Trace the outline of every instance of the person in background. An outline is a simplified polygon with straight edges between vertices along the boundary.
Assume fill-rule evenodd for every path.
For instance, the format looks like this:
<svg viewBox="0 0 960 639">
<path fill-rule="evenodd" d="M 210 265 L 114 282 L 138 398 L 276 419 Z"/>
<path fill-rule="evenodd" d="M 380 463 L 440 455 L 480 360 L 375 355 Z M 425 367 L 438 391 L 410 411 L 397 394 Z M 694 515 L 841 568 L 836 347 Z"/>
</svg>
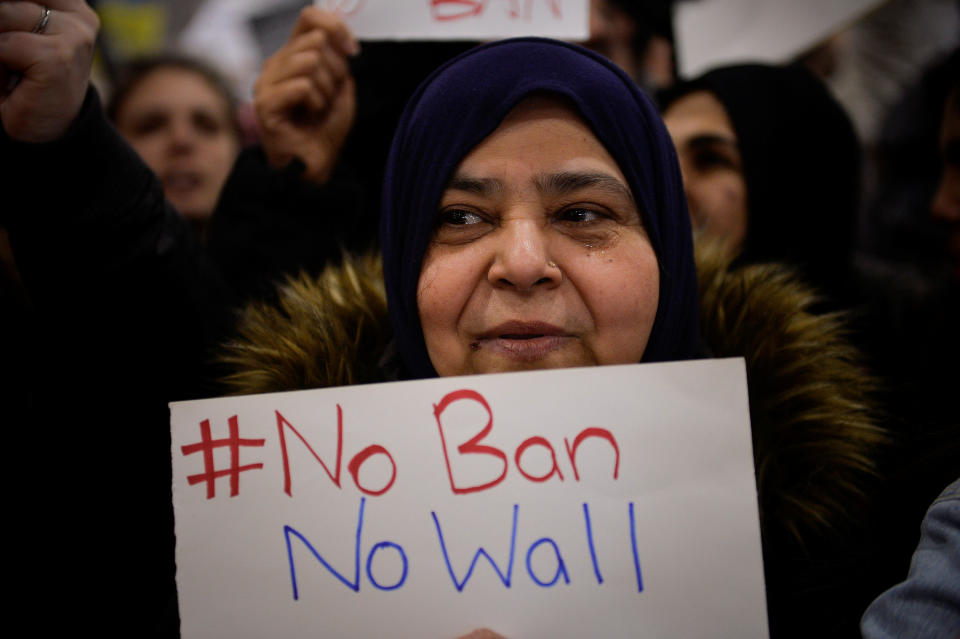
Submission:
<svg viewBox="0 0 960 639">
<path fill-rule="evenodd" d="M 163 185 L 165 196 L 179 213 L 189 220 L 200 236 L 204 237 L 222 188 L 230 172 L 241 146 L 241 133 L 237 117 L 236 102 L 228 86 L 210 66 L 193 59 L 176 56 L 161 56 L 134 61 L 123 73 L 106 108 L 109 117 L 123 136 L 156 174 Z"/>
<path fill-rule="evenodd" d="M 941 176 L 931 206 L 934 219 L 942 224 L 947 235 L 948 249 L 952 262 L 952 270 L 954 281 L 960 284 L 960 76 L 954 76 L 952 89 L 945 102 L 941 124 L 939 140 L 939 146 L 942 164 Z"/>
<path fill-rule="evenodd" d="M 470 42 L 365 42 L 361 48 L 339 15 L 310 6 L 302 10 L 285 45 L 265 62 L 254 89 L 254 112 L 258 126 L 259 144 L 243 149 L 227 181 L 210 224 L 207 249 L 231 286 L 234 303 L 273 297 L 275 282 L 298 272 L 318 273 L 340 259 L 342 249 L 359 254 L 375 246 L 383 173 L 391 137 L 405 103 L 423 79 L 444 62 L 477 44 Z"/>
<path fill-rule="evenodd" d="M 861 628 L 864 639 L 890 639 L 907 636 L 917 639 L 931 639 L 960 636 L 960 478 L 949 485 L 930 506 L 922 521 L 920 541 L 912 557 L 906 579 L 881 594 L 864 613 Z M 948 247 L 953 265 L 953 308 L 941 309 L 958 318 L 956 293 L 960 288 L 960 75 L 954 74 L 949 92 L 944 103 L 940 127 L 939 144 L 942 167 L 940 179 L 930 205 L 932 216 L 942 224 L 948 237 Z M 956 373 L 946 373 L 955 390 L 959 381 Z M 954 463 L 959 448 L 954 438 L 951 443 Z M 953 406 L 954 428 L 959 423 L 960 412 Z M 958 64 L 955 53 L 953 64 Z"/>
<path fill-rule="evenodd" d="M 672 7 L 674 0 L 590 0 L 590 38 L 583 45 L 607 57 L 635 80 L 640 86 L 649 92 L 660 90 L 670 87 L 676 81 L 676 70 L 673 40 Z"/>
<path fill-rule="evenodd" d="M 663 116 L 678 153 L 694 228 L 702 234 L 721 239 L 740 263 L 781 262 L 797 267 L 806 280 L 830 296 L 835 308 L 846 306 L 851 296 L 851 259 L 860 187 L 860 147 L 848 116 L 815 75 L 798 66 L 784 67 L 749 64 L 718 68 L 661 94 Z"/>
</svg>

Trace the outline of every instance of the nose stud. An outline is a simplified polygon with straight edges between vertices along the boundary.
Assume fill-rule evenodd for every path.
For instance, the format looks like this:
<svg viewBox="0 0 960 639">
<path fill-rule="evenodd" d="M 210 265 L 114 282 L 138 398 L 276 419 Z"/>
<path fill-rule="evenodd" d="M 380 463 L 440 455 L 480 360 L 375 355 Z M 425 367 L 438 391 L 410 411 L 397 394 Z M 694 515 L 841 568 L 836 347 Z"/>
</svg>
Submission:
<svg viewBox="0 0 960 639">
<path fill-rule="evenodd" d="M 553 274 L 546 275 L 543 279 L 543 281 L 547 281 L 551 278 L 558 282 L 563 279 L 563 274 L 558 265 L 555 261 L 551 260 L 547 260 L 546 265 L 547 268 L 557 271 Z"/>
</svg>

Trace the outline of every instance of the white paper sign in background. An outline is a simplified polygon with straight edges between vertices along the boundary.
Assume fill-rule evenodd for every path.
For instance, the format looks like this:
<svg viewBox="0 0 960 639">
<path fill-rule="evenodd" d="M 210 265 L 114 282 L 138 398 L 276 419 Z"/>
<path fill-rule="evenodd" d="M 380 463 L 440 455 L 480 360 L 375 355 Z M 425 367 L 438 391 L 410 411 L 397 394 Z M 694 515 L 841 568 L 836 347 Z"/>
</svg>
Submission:
<svg viewBox="0 0 960 639">
<path fill-rule="evenodd" d="M 881 4 L 883 0 L 699 0 L 695 2 L 677 2 L 674 11 L 674 19 L 680 76 L 693 77 L 717 66 L 747 62 L 764 62 L 770 64 L 783 64 L 847 26 Z"/>
<path fill-rule="evenodd" d="M 183 637 L 455 637 L 484 626 L 510 637 L 604 637 L 765 638 L 767 633 L 762 561 L 743 360 L 732 359 L 461 377 L 175 403 L 171 405 L 178 593 Z"/>
<path fill-rule="evenodd" d="M 315 0 L 318 7 L 341 12 L 354 34 L 360 39 L 381 40 L 485 40 L 521 36 L 539 36 L 575 40 L 586 40 L 589 32 L 589 0 Z"/>
</svg>

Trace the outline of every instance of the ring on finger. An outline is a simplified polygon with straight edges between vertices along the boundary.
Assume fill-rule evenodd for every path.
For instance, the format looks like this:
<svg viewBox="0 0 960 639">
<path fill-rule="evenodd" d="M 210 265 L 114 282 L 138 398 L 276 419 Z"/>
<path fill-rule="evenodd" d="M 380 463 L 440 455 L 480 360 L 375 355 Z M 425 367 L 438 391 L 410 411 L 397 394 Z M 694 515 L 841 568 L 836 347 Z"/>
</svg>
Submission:
<svg viewBox="0 0 960 639">
<path fill-rule="evenodd" d="M 41 16 L 30 32 L 34 34 L 43 34 L 50 19 L 51 9 L 45 5 L 41 5 Z"/>
</svg>

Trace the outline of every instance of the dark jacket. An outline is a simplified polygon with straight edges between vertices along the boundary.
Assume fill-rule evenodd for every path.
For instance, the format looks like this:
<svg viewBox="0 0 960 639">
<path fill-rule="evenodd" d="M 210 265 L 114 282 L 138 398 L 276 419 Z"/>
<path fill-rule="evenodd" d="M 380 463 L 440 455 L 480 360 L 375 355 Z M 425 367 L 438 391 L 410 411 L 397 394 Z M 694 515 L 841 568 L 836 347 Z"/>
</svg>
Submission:
<svg viewBox="0 0 960 639">
<path fill-rule="evenodd" d="M 28 345 L 33 359 L 33 412 L 25 421 L 2 424 L 9 437 L 6 452 L 12 466 L 10 490 L 16 496 L 17 512 L 10 529 L 19 542 L 10 556 L 11 581 L 16 584 L 13 611 L 41 608 L 47 613 L 29 616 L 34 632 L 47 636 L 86 627 L 100 636 L 172 636 L 178 628 L 174 579 L 169 420 L 166 401 L 210 394 L 201 377 L 206 342 L 217 339 L 223 307 L 218 275 L 205 258 L 189 226 L 164 200 L 160 182 L 104 120 L 96 93 L 90 91 L 77 121 L 62 139 L 48 144 L 19 144 L 0 132 L 3 190 L 0 224 L 7 227 L 21 276 L 32 303 L 34 341 Z"/>
</svg>

